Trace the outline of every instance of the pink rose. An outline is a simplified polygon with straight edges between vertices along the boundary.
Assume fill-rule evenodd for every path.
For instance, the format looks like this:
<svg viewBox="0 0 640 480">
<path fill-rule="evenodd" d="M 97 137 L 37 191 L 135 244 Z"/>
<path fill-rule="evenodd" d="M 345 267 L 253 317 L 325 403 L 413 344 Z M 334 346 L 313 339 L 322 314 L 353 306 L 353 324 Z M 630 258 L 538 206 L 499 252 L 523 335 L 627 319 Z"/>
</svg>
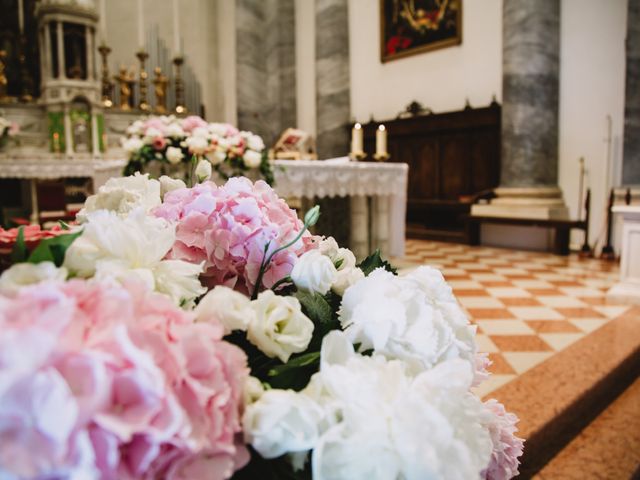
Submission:
<svg viewBox="0 0 640 480">
<path fill-rule="evenodd" d="M 163 151 L 167 144 L 166 138 L 162 137 L 159 136 L 154 138 L 152 144 L 153 148 L 157 151 Z"/>
<path fill-rule="evenodd" d="M 198 116 L 187 116 L 182 122 L 182 128 L 185 132 L 189 133 L 193 131 L 194 129 L 199 128 L 205 128 L 208 126 L 207 122 Z"/>
</svg>

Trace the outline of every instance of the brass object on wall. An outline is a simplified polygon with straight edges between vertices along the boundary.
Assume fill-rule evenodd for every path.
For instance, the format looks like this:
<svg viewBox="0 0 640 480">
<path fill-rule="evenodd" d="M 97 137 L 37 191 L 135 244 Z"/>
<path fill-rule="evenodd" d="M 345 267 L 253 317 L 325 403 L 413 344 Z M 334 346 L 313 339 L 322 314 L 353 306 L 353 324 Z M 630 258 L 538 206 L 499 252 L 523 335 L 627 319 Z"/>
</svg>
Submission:
<svg viewBox="0 0 640 480">
<path fill-rule="evenodd" d="M 160 67 L 155 67 L 154 71 L 155 77 L 153 81 L 156 104 L 155 109 L 156 113 L 163 114 L 167 114 L 167 107 L 166 103 L 167 99 L 167 92 L 169 81 L 168 77 L 162 73 Z"/>
</svg>

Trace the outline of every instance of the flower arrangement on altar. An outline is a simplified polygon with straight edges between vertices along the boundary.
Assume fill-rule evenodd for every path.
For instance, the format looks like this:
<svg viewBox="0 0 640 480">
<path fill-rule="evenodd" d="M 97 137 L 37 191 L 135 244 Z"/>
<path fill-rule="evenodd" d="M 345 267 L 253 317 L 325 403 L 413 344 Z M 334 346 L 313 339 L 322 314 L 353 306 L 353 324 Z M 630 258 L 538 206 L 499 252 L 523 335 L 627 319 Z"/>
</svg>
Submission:
<svg viewBox="0 0 640 480">
<path fill-rule="evenodd" d="M 123 149 L 129 154 L 129 161 L 124 171 L 124 175 L 130 175 L 138 171 L 151 171 L 158 174 L 183 175 L 187 181 L 198 160 L 205 159 L 211 165 L 221 179 L 225 180 L 233 176 L 249 175 L 253 177 L 260 176 L 269 184 L 273 184 L 273 174 L 264 143 L 261 137 L 250 132 L 239 130 L 230 124 L 220 123 L 209 123 L 197 116 L 182 118 L 172 116 L 152 116 L 133 122 L 126 130 L 127 135 L 121 141 Z"/>
<path fill-rule="evenodd" d="M 14 237 L 13 265 L 0 276 L 0 453 L 0 478 L 138 479 L 372 479 L 506 479 L 517 475 L 524 442 L 515 436 L 517 419 L 494 400 L 483 402 L 470 390 L 487 377 L 488 358 L 476 350 L 474 329 L 439 271 L 425 266 L 401 276 L 376 252 L 358 264 L 352 252 L 330 239 L 312 235 L 308 230 L 319 218 L 316 206 L 301 219 L 266 183 L 236 176 L 220 186 L 206 180 L 188 188 L 182 180 L 138 174 L 110 180 L 88 199 L 78 217 L 79 225 L 41 240 L 34 249 L 26 249 L 24 228 Z"/>
<path fill-rule="evenodd" d="M 4 146 L 10 138 L 15 137 L 19 131 L 19 126 L 15 122 L 11 122 L 4 117 L 0 116 L 0 149 Z"/>
</svg>

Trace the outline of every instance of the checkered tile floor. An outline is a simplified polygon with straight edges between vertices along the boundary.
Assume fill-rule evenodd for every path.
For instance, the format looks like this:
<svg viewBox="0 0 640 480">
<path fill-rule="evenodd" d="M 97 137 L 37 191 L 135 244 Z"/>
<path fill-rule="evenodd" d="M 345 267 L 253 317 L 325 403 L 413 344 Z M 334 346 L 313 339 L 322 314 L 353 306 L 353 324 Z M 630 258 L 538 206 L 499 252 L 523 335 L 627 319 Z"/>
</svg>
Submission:
<svg viewBox="0 0 640 480">
<path fill-rule="evenodd" d="M 609 302 L 605 297 L 605 291 L 618 280 L 618 264 L 592 259 L 580 259 L 576 256 L 562 257 L 549 254 L 417 240 L 407 240 L 406 257 L 393 260 L 402 270 L 425 264 L 439 267 L 478 329 L 477 342 L 481 351 L 490 352 L 492 377 L 480 387 L 477 394 L 484 395 L 508 382 L 628 310 L 631 306 Z"/>
</svg>

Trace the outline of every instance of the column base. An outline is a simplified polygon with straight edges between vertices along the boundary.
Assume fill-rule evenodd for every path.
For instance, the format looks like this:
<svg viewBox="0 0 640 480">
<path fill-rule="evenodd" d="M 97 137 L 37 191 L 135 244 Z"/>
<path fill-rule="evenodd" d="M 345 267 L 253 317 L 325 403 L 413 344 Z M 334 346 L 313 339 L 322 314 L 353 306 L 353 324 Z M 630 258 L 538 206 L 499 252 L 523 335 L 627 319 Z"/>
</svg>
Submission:
<svg viewBox="0 0 640 480">
<path fill-rule="evenodd" d="M 494 190 L 497 196 L 488 204 L 478 204 L 472 205 L 471 216 L 484 216 L 508 218 L 515 218 L 545 220 L 569 220 L 569 212 L 562 197 L 562 191 L 556 187 L 501 187 Z"/>
</svg>

